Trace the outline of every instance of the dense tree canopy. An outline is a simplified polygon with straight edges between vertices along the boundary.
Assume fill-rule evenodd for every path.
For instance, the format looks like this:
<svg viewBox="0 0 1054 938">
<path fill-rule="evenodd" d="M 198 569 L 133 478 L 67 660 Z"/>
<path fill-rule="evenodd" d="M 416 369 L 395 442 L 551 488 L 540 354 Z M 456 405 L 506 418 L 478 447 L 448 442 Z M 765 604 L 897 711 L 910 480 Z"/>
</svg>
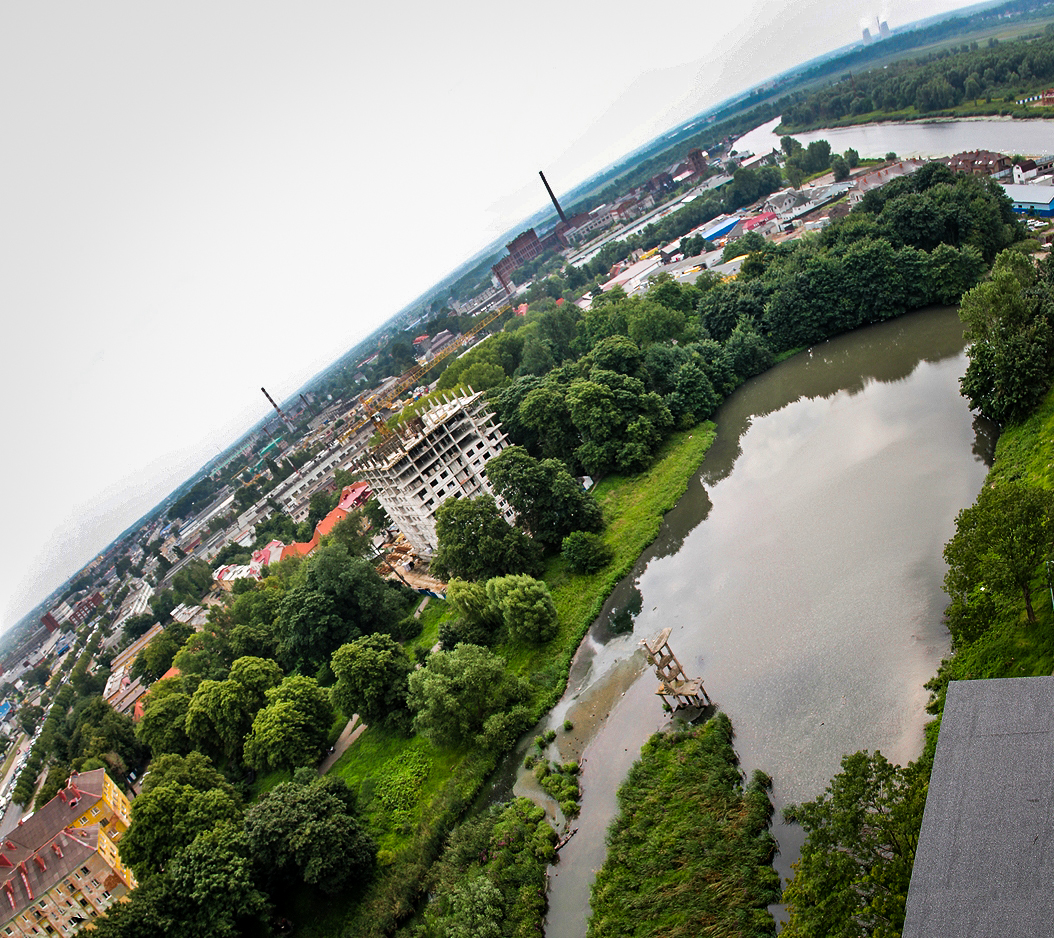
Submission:
<svg viewBox="0 0 1054 938">
<path fill-rule="evenodd" d="M 415 716 L 414 727 L 438 745 L 460 745 L 468 742 L 482 729 L 488 717 L 525 699 L 527 690 L 522 681 L 507 672 L 504 659 L 479 646 L 459 644 L 453 650 L 433 652 L 424 667 L 410 674 L 408 703 Z"/>
<path fill-rule="evenodd" d="M 974 407 L 1001 425 L 1021 421 L 1033 411 L 1048 390 L 1054 369 L 1054 269 L 1048 259 L 1038 274 L 1030 258 L 1009 249 L 998 256 L 990 279 L 974 288 L 961 298 L 960 317 L 966 325 L 969 364 L 961 382 L 963 393 Z"/>
<path fill-rule="evenodd" d="M 551 639 L 558 631 L 558 616 L 547 585 L 526 575 L 509 575 L 490 579 L 486 585 L 486 594 L 492 606 L 500 612 L 509 635 L 515 640 L 535 644 L 541 644 Z"/>
<path fill-rule="evenodd" d="M 362 637 L 337 649 L 332 658 L 331 667 L 337 680 L 332 690 L 333 703 L 347 716 L 358 714 L 365 723 L 372 724 L 382 721 L 391 713 L 405 709 L 408 689 L 408 677 L 414 666 L 413 661 L 400 644 L 387 635 L 378 634 Z"/>
<path fill-rule="evenodd" d="M 439 547 L 431 567 L 440 577 L 482 580 L 508 573 L 526 573 L 534 575 L 541 571 L 541 546 L 505 521 L 493 497 L 487 495 L 469 499 L 446 499 L 436 513 L 436 525 Z"/>
<path fill-rule="evenodd" d="M 807 835 L 799 860 L 794 864 L 795 874 L 783 895 L 790 917 L 782 933 L 793 938 L 856 938 L 861 935 L 888 938 L 901 934 L 906 898 L 926 797 L 928 774 L 913 764 L 905 768 L 890 764 L 880 753 L 859 752 L 842 758 L 842 770 L 817 800 L 786 809 L 787 819 L 801 824 Z"/>
<path fill-rule="evenodd" d="M 246 838 L 260 876 L 266 883 L 281 884 L 291 874 L 331 895 L 362 882 L 372 873 L 377 846 L 357 818 L 353 795 L 341 779 L 317 779 L 312 784 L 284 783 L 272 789 L 247 811 L 245 817 Z"/>
<path fill-rule="evenodd" d="M 568 533 L 578 530 L 596 532 L 602 528 L 603 520 L 599 506 L 568 471 L 565 464 L 555 459 L 535 460 L 520 446 L 511 446 L 486 463 L 486 473 L 495 489 L 516 511 L 517 523 L 526 529 L 535 540 L 550 548 L 557 548 Z"/>
<path fill-rule="evenodd" d="M 335 543 L 317 549 L 305 562 L 299 574 L 299 582 L 285 593 L 276 625 L 282 655 L 289 666 L 313 672 L 330 657 L 337 648 L 363 634 L 390 630 L 403 616 L 405 599 L 402 593 L 382 580 L 372 566 L 363 559 L 350 556 L 343 544 Z"/>
<path fill-rule="evenodd" d="M 277 686 L 267 691 L 267 704 L 254 717 L 251 730 L 245 740 L 245 759 L 248 765 L 258 769 L 275 768 L 291 769 L 316 763 L 325 751 L 334 714 L 328 693 L 312 678 L 297 675 L 286 678 Z"/>
<path fill-rule="evenodd" d="M 200 754 L 193 753 L 184 759 L 170 755 L 161 757 L 164 761 L 152 766 L 149 783 L 132 805 L 132 823 L 121 842 L 120 851 L 123 861 L 129 865 L 140 879 L 164 871 L 170 861 L 193 842 L 198 835 L 224 821 L 239 822 L 241 817 L 241 804 L 233 790 Z"/>
</svg>

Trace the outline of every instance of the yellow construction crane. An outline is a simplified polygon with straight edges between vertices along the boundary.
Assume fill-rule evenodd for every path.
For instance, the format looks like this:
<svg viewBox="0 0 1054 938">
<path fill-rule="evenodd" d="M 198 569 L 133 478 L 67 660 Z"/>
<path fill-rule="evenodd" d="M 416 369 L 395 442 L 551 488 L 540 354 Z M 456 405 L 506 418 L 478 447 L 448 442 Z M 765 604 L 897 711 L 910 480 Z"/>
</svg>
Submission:
<svg viewBox="0 0 1054 938">
<path fill-rule="evenodd" d="M 388 433 L 387 428 L 380 416 L 380 411 L 389 407 L 392 402 L 407 390 L 417 385 L 422 377 L 439 363 L 464 347 L 470 339 L 489 326 L 513 307 L 507 304 L 491 312 L 443 349 L 430 361 L 418 365 L 382 394 L 369 397 L 362 402 L 367 414 L 338 436 L 337 443 L 343 444 L 371 421 L 381 433 Z"/>
</svg>

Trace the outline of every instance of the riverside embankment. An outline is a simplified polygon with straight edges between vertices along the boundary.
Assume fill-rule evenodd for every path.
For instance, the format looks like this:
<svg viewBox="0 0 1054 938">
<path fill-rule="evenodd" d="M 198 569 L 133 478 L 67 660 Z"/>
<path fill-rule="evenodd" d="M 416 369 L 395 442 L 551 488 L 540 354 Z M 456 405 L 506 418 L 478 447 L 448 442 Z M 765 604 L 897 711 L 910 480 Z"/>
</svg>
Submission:
<svg viewBox="0 0 1054 938">
<path fill-rule="evenodd" d="M 911 760 L 922 749 L 926 682 L 949 647 L 944 627 L 941 552 L 958 510 L 972 502 L 987 470 L 992 435 L 974 420 L 957 386 L 965 365 L 961 326 L 953 309 L 925 311 L 839 337 L 783 363 L 743 386 L 718 410 L 718 435 L 689 491 L 666 517 L 660 536 L 616 589 L 577 653 L 565 695 L 549 717 L 554 729 L 570 718 L 576 729 L 557 736 L 560 759 L 578 758 L 583 765 L 580 828 L 552 871 L 547 938 L 584 936 L 592 874 L 603 860 L 605 832 L 615 811 L 615 792 L 648 736 L 668 721 L 637 648 L 639 640 L 672 625 L 672 643 L 687 671 L 705 678 L 708 691 L 737 727 L 736 745 L 746 771 L 761 769 L 773 775 L 776 808 L 818 795 L 847 751 L 879 748 L 895 761 Z M 797 830 L 777 824 L 778 868 L 785 877 L 800 847 Z M 537 797 L 533 777 L 521 772 L 512 787 Z M 523 756 L 513 755 L 506 779 Z"/>
</svg>

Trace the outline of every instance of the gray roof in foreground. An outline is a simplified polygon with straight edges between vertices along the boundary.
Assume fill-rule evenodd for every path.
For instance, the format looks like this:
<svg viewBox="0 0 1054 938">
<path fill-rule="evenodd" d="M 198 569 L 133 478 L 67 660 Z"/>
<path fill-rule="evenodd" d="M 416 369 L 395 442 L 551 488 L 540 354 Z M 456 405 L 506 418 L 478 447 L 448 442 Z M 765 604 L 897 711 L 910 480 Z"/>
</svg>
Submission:
<svg viewBox="0 0 1054 938">
<path fill-rule="evenodd" d="M 951 682 L 947 697 L 908 897 L 903 938 L 1054 936 L 1054 677 Z"/>
</svg>

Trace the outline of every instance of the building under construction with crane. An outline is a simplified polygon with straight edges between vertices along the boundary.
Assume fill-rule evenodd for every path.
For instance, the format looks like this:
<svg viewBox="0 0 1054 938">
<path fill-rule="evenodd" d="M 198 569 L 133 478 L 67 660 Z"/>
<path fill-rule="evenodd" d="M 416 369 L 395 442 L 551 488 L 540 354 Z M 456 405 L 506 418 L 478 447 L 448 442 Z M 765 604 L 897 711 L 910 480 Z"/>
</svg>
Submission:
<svg viewBox="0 0 1054 938">
<path fill-rule="evenodd" d="M 493 495 L 506 518 L 511 524 L 515 515 L 509 505 L 495 494 L 483 471 L 486 462 L 510 444 L 487 404 L 481 391 L 455 395 L 410 420 L 375 447 L 357 466 L 394 523 L 421 557 L 430 558 L 438 547 L 435 520 L 437 507 L 448 497 L 473 497 L 484 494 Z"/>
</svg>

